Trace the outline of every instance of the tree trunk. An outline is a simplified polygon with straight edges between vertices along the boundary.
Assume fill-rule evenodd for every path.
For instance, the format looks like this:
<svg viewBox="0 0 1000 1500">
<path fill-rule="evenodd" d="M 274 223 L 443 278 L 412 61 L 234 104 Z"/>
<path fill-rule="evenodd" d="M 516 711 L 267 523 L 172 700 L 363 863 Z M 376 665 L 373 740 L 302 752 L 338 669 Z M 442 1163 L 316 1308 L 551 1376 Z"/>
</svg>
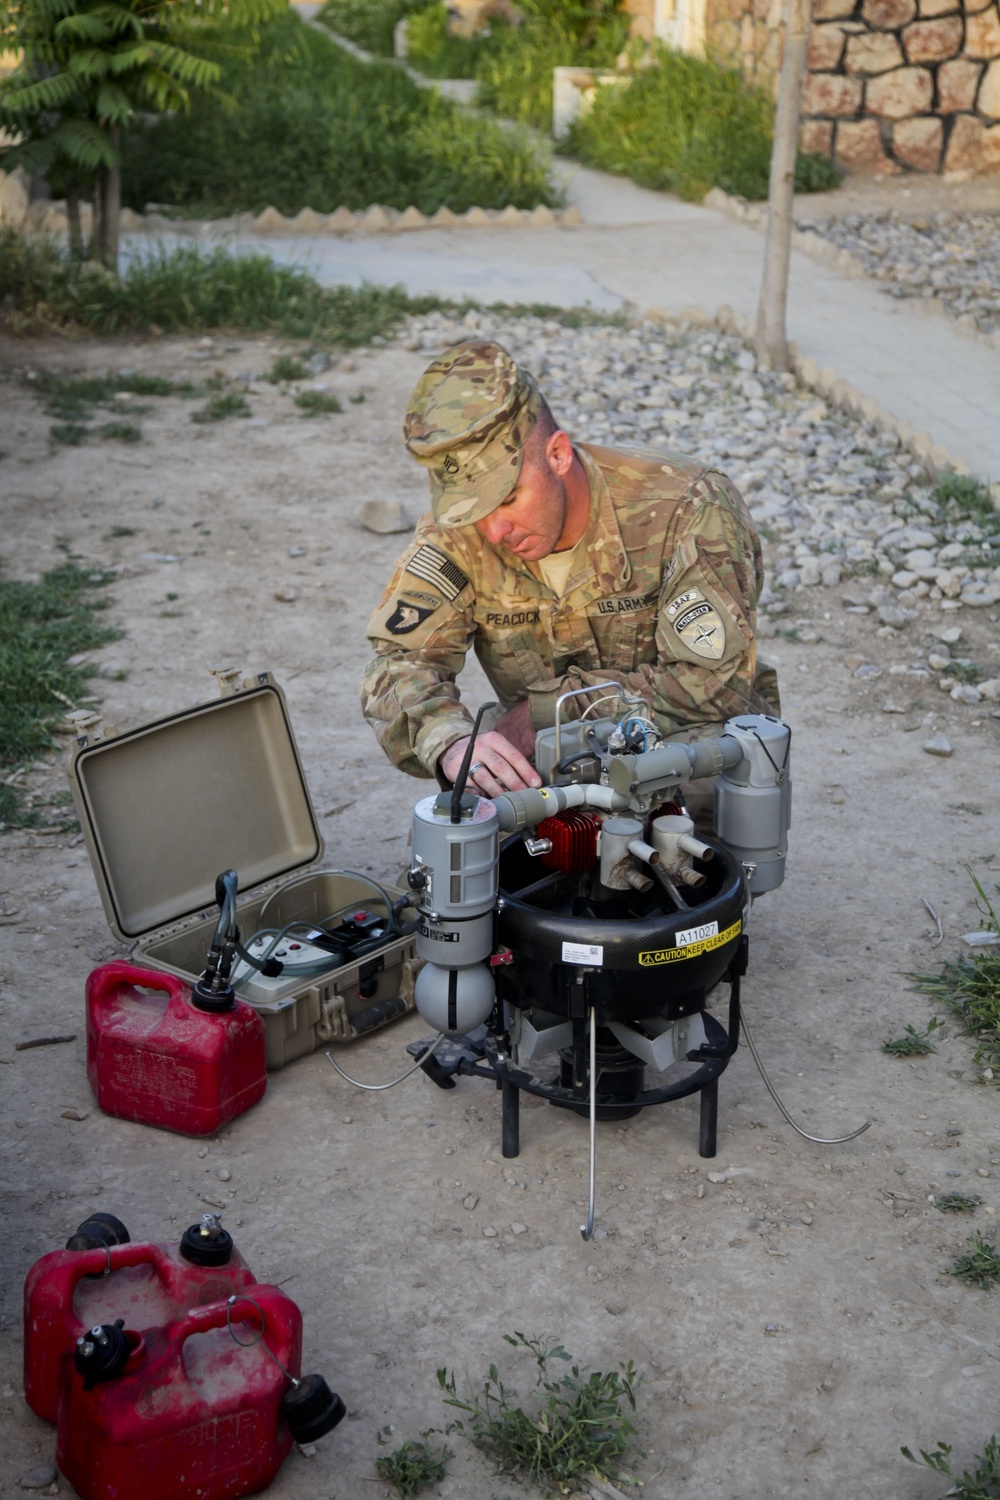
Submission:
<svg viewBox="0 0 1000 1500">
<path fill-rule="evenodd" d="M 784 371 L 788 365 L 786 314 L 796 156 L 810 17 L 810 0 L 787 0 L 785 33 L 769 184 L 769 211 L 763 275 L 756 327 L 756 351 L 761 367 Z"/>
<path fill-rule="evenodd" d="M 108 269 L 117 272 L 118 266 L 121 204 L 120 126 L 113 126 L 110 131 L 111 139 L 117 156 L 113 167 L 100 169 L 97 174 L 94 201 L 94 226 L 92 240 L 93 255 Z"/>
<path fill-rule="evenodd" d="M 66 207 L 69 249 L 72 257 L 76 259 L 81 259 L 83 255 L 83 248 L 81 226 L 79 190 L 78 185 L 74 183 L 67 187 L 66 194 Z"/>
</svg>

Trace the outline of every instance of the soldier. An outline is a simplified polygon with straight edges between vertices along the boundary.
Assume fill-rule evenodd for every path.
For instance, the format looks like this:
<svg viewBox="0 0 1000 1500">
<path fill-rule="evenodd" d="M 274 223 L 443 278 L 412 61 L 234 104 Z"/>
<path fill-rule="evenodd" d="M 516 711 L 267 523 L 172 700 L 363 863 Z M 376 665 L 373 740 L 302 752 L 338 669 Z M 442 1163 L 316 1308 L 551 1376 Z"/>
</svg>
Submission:
<svg viewBox="0 0 1000 1500">
<path fill-rule="evenodd" d="M 613 449 L 573 442 L 554 419 L 532 376 L 495 342 L 471 341 L 453 346 L 432 362 L 414 389 L 404 423 L 405 445 L 430 474 L 432 515 L 422 518 L 367 629 L 375 652 L 362 680 L 362 709 L 390 760 L 403 771 L 452 784 L 468 744 L 471 721 L 454 683 L 471 645 L 505 710 L 494 730 L 478 736 L 471 779 L 485 796 L 541 783 L 531 763 L 535 730 L 552 724 L 559 694 L 613 678 L 650 703 L 657 726 L 668 738 L 688 740 L 718 734 L 725 719 L 744 712 L 779 712 L 775 673 L 755 662 L 755 607 L 763 579 L 760 544 L 743 500 L 726 476 L 691 458 L 636 448 Z M 583 712 L 589 700 L 584 694 L 563 706 L 568 718 Z"/>
</svg>

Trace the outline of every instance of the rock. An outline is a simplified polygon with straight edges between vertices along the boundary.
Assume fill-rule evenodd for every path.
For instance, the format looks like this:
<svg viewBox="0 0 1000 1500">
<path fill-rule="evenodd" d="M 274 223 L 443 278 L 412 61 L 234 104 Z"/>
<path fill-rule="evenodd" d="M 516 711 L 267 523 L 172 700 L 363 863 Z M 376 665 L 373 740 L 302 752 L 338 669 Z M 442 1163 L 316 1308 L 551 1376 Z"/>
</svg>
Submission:
<svg viewBox="0 0 1000 1500">
<path fill-rule="evenodd" d="M 493 1238 L 497 1237 L 497 1230 L 491 1226 L 487 1226 L 482 1229 L 483 1237 L 489 1238 Z"/>
<path fill-rule="evenodd" d="M 33 1469 L 19 1479 L 18 1483 L 21 1488 L 31 1490 L 41 1490 L 57 1482 L 58 1476 L 56 1468 L 52 1465 L 44 1464 Z"/>
<path fill-rule="evenodd" d="M 956 645 L 961 639 L 963 634 L 963 630 L 961 626 L 949 626 L 933 632 L 936 638 L 948 646 Z"/>
<path fill-rule="evenodd" d="M 994 120 L 1000 119 L 1000 58 L 990 62 L 978 93 L 976 102 L 979 112 Z"/>
<path fill-rule="evenodd" d="M 463 1201 L 463 1208 L 468 1211 L 472 1211 L 477 1207 L 479 1200 L 479 1194 L 472 1193 L 466 1196 Z"/>
<path fill-rule="evenodd" d="M 805 587 L 813 587 L 819 585 L 821 578 L 821 571 L 818 563 L 814 561 L 803 562 L 799 571 L 801 585 Z"/>
<path fill-rule="evenodd" d="M 853 675 L 860 680 L 872 680 L 882 675 L 882 668 L 875 664 L 863 664 L 854 671 Z"/>
<path fill-rule="evenodd" d="M 859 171 L 890 175 L 898 170 L 885 154 L 882 141 L 881 131 L 877 119 L 854 121 L 838 120 L 836 131 L 835 144 L 835 159 L 845 168 Z"/>
<path fill-rule="evenodd" d="M 964 55 L 971 58 L 988 60 L 1000 57 L 1000 15 L 995 4 L 990 4 L 987 8 L 967 17 L 965 26 Z"/>
<path fill-rule="evenodd" d="M 953 753 L 953 747 L 944 734 L 940 734 L 923 742 L 921 747 L 924 752 L 930 755 L 945 758 L 950 757 Z"/>
<path fill-rule="evenodd" d="M 873 30 L 896 30 L 913 20 L 918 14 L 917 0 L 863 0 L 862 11 L 863 18 Z"/>
<path fill-rule="evenodd" d="M 866 32 L 848 37 L 844 66 L 848 74 L 879 74 L 902 66 L 904 59 L 898 40 L 892 35 Z M 925 23 L 915 22 L 917 26 L 924 24 L 934 26 L 948 23 L 936 22 Z"/>
<path fill-rule="evenodd" d="M 206 1146 L 202 1146 L 197 1150 L 197 1155 L 199 1159 L 205 1158 L 209 1153 L 209 1148 Z"/>
<path fill-rule="evenodd" d="M 963 25 L 960 16 L 947 16 L 942 18 L 914 22 L 903 30 L 902 39 L 907 59 L 911 63 L 939 62 L 954 57 L 962 49 Z M 967 42 L 965 51 L 969 52 Z"/>
<path fill-rule="evenodd" d="M 842 567 L 838 559 L 824 564 L 821 570 L 821 581 L 824 587 L 835 587 L 840 584 L 842 573 Z"/>
<path fill-rule="evenodd" d="M 837 24 L 813 25 L 810 34 L 807 64 L 809 75 L 820 72 L 832 72 L 838 68 L 844 51 L 846 36 L 842 28 Z M 803 149 L 810 149 L 803 141 Z"/>
<path fill-rule="evenodd" d="M 896 630 L 902 630 L 910 622 L 911 616 L 909 612 L 893 605 L 883 605 L 878 608 L 876 612 L 877 617 L 883 625 L 889 626 Z"/>
<path fill-rule="evenodd" d="M 893 130 L 892 141 L 893 153 L 900 162 L 920 172 L 935 172 L 939 169 L 943 147 L 943 121 L 939 119 L 919 118 L 898 121 Z"/>
<path fill-rule="evenodd" d="M 882 712 L 888 714 L 902 714 L 906 712 L 906 708 L 889 700 L 882 704 Z"/>
<path fill-rule="evenodd" d="M 297 601 L 298 597 L 298 593 L 295 588 L 286 585 L 276 590 L 273 597 L 277 602 L 288 603 L 293 603 Z"/>
<path fill-rule="evenodd" d="M 224 1182 L 229 1182 L 232 1176 L 231 1172 L 228 1168 L 223 1166 L 218 1169 L 216 1174 L 219 1181 Z"/>
<path fill-rule="evenodd" d="M 888 119 L 898 120 L 928 112 L 933 98 L 933 76 L 928 69 L 917 67 L 904 67 L 870 80 L 865 92 L 865 108 L 868 113 L 882 116 Z"/>
<path fill-rule="evenodd" d="M 890 581 L 895 588 L 899 589 L 908 589 L 918 581 L 917 575 L 905 568 L 900 570 L 892 575 Z"/>
<path fill-rule="evenodd" d="M 935 671 L 944 671 L 946 667 L 950 664 L 950 656 L 941 654 L 940 652 L 931 651 L 928 655 L 927 661 L 930 668 Z"/>
<path fill-rule="evenodd" d="M 360 523 L 366 530 L 382 535 L 398 533 L 412 530 L 412 523 L 398 500 L 369 500 L 363 504 L 360 514 Z"/>
<path fill-rule="evenodd" d="M 84 1122 L 89 1116 L 89 1111 L 70 1108 L 61 1112 L 61 1118 L 74 1122 Z"/>
<path fill-rule="evenodd" d="M 950 697 L 954 701 L 967 706 L 975 705 L 981 701 L 981 695 L 978 689 L 970 684 L 960 683 L 951 688 Z"/>
<path fill-rule="evenodd" d="M 332 362 L 331 356 L 328 353 L 320 351 L 310 356 L 307 362 L 307 367 L 310 373 L 318 375 L 327 371 L 331 368 Z"/>
<path fill-rule="evenodd" d="M 805 80 L 803 98 L 803 114 L 808 115 L 818 115 L 837 117 L 851 117 L 860 109 L 862 96 L 861 80 L 830 73 L 808 73 Z"/>
<path fill-rule="evenodd" d="M 938 107 L 942 114 L 950 114 L 972 109 L 975 103 L 979 80 L 983 70 L 983 64 L 965 57 L 943 62 L 937 71 Z"/>
<path fill-rule="evenodd" d="M 527 1227 L 524 1223 L 516 1222 L 510 1225 L 511 1232 L 515 1235 L 520 1235 L 527 1232 Z"/>
<path fill-rule="evenodd" d="M 1000 676 L 977 684 L 978 689 L 981 699 L 993 702 L 1000 702 Z"/>
<path fill-rule="evenodd" d="M 946 152 L 945 171 L 963 171 L 984 172 L 1000 166 L 1000 125 L 988 127 L 971 115 L 961 114 L 956 117 Z"/>
</svg>

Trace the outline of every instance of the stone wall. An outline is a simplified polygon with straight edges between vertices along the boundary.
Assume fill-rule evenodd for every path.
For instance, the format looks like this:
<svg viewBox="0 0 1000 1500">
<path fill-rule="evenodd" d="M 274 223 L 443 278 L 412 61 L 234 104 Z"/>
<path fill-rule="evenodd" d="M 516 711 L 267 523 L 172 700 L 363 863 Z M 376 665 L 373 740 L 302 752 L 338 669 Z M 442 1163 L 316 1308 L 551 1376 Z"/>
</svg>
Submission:
<svg viewBox="0 0 1000 1500">
<path fill-rule="evenodd" d="M 815 0 L 803 105 L 802 149 L 832 156 L 844 169 L 885 174 L 906 170 L 974 173 L 1000 170 L 1000 13 L 997 0 Z"/>
</svg>

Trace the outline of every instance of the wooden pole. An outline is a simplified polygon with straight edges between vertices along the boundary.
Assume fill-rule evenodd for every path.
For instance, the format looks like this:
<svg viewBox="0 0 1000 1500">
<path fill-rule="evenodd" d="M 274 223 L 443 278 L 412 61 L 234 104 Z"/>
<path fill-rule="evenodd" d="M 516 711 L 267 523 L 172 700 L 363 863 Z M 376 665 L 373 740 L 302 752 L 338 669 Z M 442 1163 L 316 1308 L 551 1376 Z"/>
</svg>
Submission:
<svg viewBox="0 0 1000 1500">
<path fill-rule="evenodd" d="M 803 80 L 805 69 L 811 8 L 810 0 L 787 0 L 784 41 L 769 186 L 769 210 L 763 274 L 756 326 L 756 348 L 759 364 L 766 369 L 785 370 L 788 366 L 786 317 L 795 173 Z"/>
</svg>

